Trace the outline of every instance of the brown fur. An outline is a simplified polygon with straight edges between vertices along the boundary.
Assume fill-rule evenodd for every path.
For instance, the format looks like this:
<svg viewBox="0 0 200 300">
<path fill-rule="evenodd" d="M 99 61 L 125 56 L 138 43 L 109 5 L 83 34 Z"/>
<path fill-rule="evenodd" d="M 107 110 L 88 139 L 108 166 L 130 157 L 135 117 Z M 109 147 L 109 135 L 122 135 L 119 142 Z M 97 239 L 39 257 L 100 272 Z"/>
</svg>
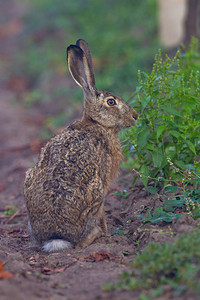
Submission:
<svg viewBox="0 0 200 300">
<path fill-rule="evenodd" d="M 51 139 L 42 150 L 39 161 L 34 168 L 28 170 L 26 175 L 24 192 L 33 234 L 36 240 L 41 243 L 54 239 L 62 239 L 70 242 L 75 246 L 79 248 L 84 247 L 90 244 L 98 237 L 107 233 L 103 200 L 109 186 L 117 175 L 119 168 L 122 155 L 118 135 L 120 129 L 134 125 L 137 118 L 137 114 L 132 107 L 119 97 L 109 92 L 96 90 L 94 76 L 91 63 L 92 61 L 87 43 L 82 40 L 78 40 L 76 46 L 71 45 L 68 49 L 68 61 L 69 69 L 74 79 L 83 89 L 85 98 L 84 105 L 84 112 L 82 120 L 75 122 L 68 127 L 60 134 Z M 113 106 L 109 106 L 107 99 L 114 99 L 117 103 Z"/>
</svg>

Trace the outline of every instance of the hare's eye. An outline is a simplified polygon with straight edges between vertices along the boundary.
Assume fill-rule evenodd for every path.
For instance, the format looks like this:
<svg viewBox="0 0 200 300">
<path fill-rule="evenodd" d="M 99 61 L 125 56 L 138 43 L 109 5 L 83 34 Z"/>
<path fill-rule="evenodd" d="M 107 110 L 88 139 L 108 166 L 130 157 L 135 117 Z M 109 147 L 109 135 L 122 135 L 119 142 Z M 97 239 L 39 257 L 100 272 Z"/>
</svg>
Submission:
<svg viewBox="0 0 200 300">
<path fill-rule="evenodd" d="M 113 99 L 111 98 L 107 100 L 107 104 L 110 106 L 112 106 L 116 105 L 116 101 Z"/>
</svg>

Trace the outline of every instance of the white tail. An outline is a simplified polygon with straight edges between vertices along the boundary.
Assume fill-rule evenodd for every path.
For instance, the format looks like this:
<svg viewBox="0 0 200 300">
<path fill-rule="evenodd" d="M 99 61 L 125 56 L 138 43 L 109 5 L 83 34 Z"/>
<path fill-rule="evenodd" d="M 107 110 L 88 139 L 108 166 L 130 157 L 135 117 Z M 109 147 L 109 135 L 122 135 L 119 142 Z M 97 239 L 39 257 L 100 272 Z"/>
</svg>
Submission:
<svg viewBox="0 0 200 300">
<path fill-rule="evenodd" d="M 44 242 L 42 247 L 43 251 L 51 253 L 51 252 L 55 252 L 60 251 L 64 249 L 71 249 L 73 247 L 71 243 L 65 240 L 59 239 L 55 239 L 53 240 L 49 240 L 45 242 Z"/>
</svg>

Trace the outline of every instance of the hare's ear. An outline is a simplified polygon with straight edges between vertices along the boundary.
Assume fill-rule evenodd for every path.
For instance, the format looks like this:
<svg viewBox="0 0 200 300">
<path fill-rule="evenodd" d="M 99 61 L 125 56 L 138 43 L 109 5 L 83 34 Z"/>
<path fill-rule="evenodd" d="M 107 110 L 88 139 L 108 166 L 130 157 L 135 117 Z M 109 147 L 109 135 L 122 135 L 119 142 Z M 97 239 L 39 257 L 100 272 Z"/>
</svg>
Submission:
<svg viewBox="0 0 200 300">
<path fill-rule="evenodd" d="M 77 40 L 76 45 L 82 49 L 86 56 L 90 70 L 91 70 L 91 75 L 94 86 L 95 84 L 95 79 L 94 74 L 92 61 L 92 57 L 90 52 L 89 47 L 87 43 L 87 42 L 82 39 L 78 39 L 80 40 Z"/>
<path fill-rule="evenodd" d="M 79 46 L 75 45 L 70 45 L 67 49 L 67 58 L 69 70 L 73 78 L 78 85 L 83 89 L 86 94 L 90 93 L 90 94 L 94 95 L 96 90 L 95 84 L 94 75 L 92 68 L 90 65 L 90 63 L 87 58 L 85 53 Z"/>
</svg>

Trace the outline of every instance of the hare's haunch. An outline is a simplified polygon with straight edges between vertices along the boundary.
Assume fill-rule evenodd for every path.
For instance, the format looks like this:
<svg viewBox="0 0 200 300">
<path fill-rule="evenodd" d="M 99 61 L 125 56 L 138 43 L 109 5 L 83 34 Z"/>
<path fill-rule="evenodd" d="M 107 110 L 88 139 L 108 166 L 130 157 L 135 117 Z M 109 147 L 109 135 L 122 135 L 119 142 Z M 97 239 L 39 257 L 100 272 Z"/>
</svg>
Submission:
<svg viewBox="0 0 200 300">
<path fill-rule="evenodd" d="M 34 168 L 28 170 L 26 174 L 24 193 L 29 216 L 29 221 L 32 234 L 36 240 L 47 253 L 73 247 L 81 248 L 89 245 L 97 238 L 103 235 L 108 235 L 103 200 L 109 186 L 117 175 L 122 155 L 118 133 L 121 129 L 134 125 L 137 118 L 137 113 L 131 106 L 122 99 L 110 92 L 97 90 L 93 71 L 91 54 L 87 44 L 84 40 L 78 40 L 76 45 L 72 45 L 67 48 L 67 57 L 69 70 L 76 83 L 84 90 L 84 110 L 82 119 L 71 124 L 60 134 L 51 139 L 42 150 L 38 162 Z"/>
</svg>

